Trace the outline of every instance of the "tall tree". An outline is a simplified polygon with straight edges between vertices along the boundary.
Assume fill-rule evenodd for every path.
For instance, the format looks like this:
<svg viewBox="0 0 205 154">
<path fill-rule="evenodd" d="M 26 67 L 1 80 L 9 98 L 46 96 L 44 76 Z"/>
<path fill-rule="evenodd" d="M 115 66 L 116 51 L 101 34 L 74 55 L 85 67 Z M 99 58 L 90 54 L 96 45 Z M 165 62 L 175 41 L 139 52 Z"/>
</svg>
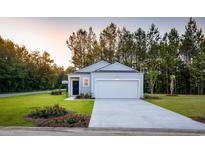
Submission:
<svg viewBox="0 0 205 154">
<path fill-rule="evenodd" d="M 87 44 L 87 32 L 85 30 L 81 29 L 80 28 L 77 32 L 72 34 L 66 42 L 68 46 L 71 51 L 72 57 L 72 62 L 75 66 L 75 67 L 79 68 L 79 69 L 84 67 L 85 65 L 86 67 L 85 59 Z"/>
<path fill-rule="evenodd" d="M 138 29 L 134 33 L 133 39 L 134 43 L 134 64 L 133 64 L 135 69 L 139 70 L 140 71 L 144 71 L 145 64 L 144 61 L 145 60 L 147 55 L 146 53 L 147 47 L 146 32 L 140 28 Z"/>
<path fill-rule="evenodd" d="M 133 50 L 134 52 L 134 46 L 133 35 L 130 31 L 126 30 L 127 29 L 123 27 L 123 29 L 122 30 L 118 30 L 118 41 L 117 45 L 118 44 L 117 48 L 116 57 L 117 61 L 118 61 L 125 64 L 126 65 L 130 66 L 131 67 L 132 67 L 134 60 L 134 55 Z"/>
<path fill-rule="evenodd" d="M 182 35 L 180 51 L 180 54 L 183 61 L 186 66 L 186 77 L 185 75 L 186 81 L 186 93 L 192 93 L 192 80 L 191 67 L 193 60 L 193 56 L 197 55 L 201 46 L 201 44 L 203 40 L 204 37 L 202 33 L 202 30 L 197 28 L 196 21 L 192 18 L 190 18 L 188 23 L 185 27 L 185 34 Z"/>
<path fill-rule="evenodd" d="M 154 92 L 154 87 L 157 79 L 158 73 L 157 71 L 153 70 L 149 70 L 147 73 L 147 78 L 149 83 L 150 93 L 153 94 Z"/>
<path fill-rule="evenodd" d="M 71 36 L 67 43 L 70 47 L 71 51 L 74 53 L 73 60 L 74 67 L 80 68 L 100 60 L 103 59 L 111 62 L 118 61 L 145 73 L 145 92 L 169 93 L 173 86 L 174 86 L 175 93 L 183 94 L 188 93 L 192 94 L 199 93 L 201 94 L 205 92 L 204 85 L 205 85 L 204 80 L 203 68 L 205 59 L 204 58 L 204 36 L 201 29 L 197 28 L 195 19 L 190 18 L 185 28 L 185 32 L 181 37 L 175 27 L 161 37 L 158 29 L 153 23 L 146 34 L 143 29 L 140 28 L 133 32 L 129 31 L 124 26 L 121 30 L 114 24 L 112 23 L 103 30 L 97 38 L 90 28 L 88 32 L 83 32 L 85 31 L 75 33 Z M 171 84 L 171 75 L 175 75 L 175 85 Z"/>
<path fill-rule="evenodd" d="M 5 40 L 0 37 L 0 92 L 11 92 L 26 91 L 46 89 L 54 88 L 59 86 L 61 84 L 59 83 L 60 77 L 60 71 L 56 74 L 56 70 L 58 70 L 64 71 L 62 67 L 57 67 L 53 68 L 53 61 L 50 57 L 50 55 L 46 52 L 45 52 L 41 55 L 39 51 L 33 52 L 29 52 L 26 48 L 25 46 L 20 46 L 12 41 L 10 40 Z"/>
<path fill-rule="evenodd" d="M 160 56 L 159 44 L 160 40 L 160 34 L 158 28 L 153 24 L 152 24 L 147 34 L 147 50 L 146 67 L 146 72 L 148 72 L 148 73 L 144 75 L 147 75 L 149 79 L 149 81 L 153 81 L 151 82 L 147 82 L 149 83 L 149 87 L 151 87 L 151 91 L 153 94 L 154 87 L 158 76 L 160 72 L 159 71 L 159 67 L 161 63 L 162 60 Z"/>
<path fill-rule="evenodd" d="M 190 18 L 189 21 L 185 27 L 185 34 L 182 35 L 181 44 L 180 52 L 183 60 L 185 64 L 189 66 L 192 62 L 192 59 L 194 55 L 196 55 L 199 50 L 198 50 L 200 47 L 204 37 L 202 33 L 202 29 L 198 29 L 196 23 L 196 21 L 192 18 Z"/>
<path fill-rule="evenodd" d="M 169 33 L 165 33 L 160 43 L 160 51 L 161 63 L 160 68 L 162 80 L 161 84 L 162 88 L 163 86 L 162 91 L 166 90 L 166 93 L 169 93 L 170 79 L 170 75 L 175 75 L 176 77 L 176 72 L 178 71 L 178 67 L 177 67 L 181 61 L 179 57 L 179 42 L 180 40 L 179 35 L 176 29 L 173 28 Z"/>
<path fill-rule="evenodd" d="M 99 49 L 99 45 L 96 38 L 96 34 L 93 31 L 92 27 L 89 28 L 89 29 L 87 41 L 87 50 L 88 52 L 86 57 L 87 61 L 87 65 L 93 64 L 94 63 L 100 60 L 99 51 L 100 53 Z"/>
<path fill-rule="evenodd" d="M 100 59 L 97 56 L 99 55 L 95 53 L 98 51 L 96 49 L 98 45 L 97 43 L 96 36 L 92 29 L 92 27 L 90 27 L 88 33 L 86 30 L 80 29 L 75 33 L 72 34 L 66 42 L 66 43 L 71 51 L 72 57 L 72 62 L 76 68 L 80 68 L 79 69 L 89 65 L 96 61 L 96 59 Z"/>
<path fill-rule="evenodd" d="M 104 29 L 100 34 L 100 38 L 99 40 L 101 52 L 101 59 L 107 60 L 107 61 L 112 63 L 115 59 L 114 57 L 116 52 L 117 33 L 117 26 L 113 23 L 112 23 Z"/>
<path fill-rule="evenodd" d="M 193 57 L 193 62 L 191 70 L 191 72 L 194 84 L 193 86 L 196 88 L 197 94 L 204 94 L 205 90 L 205 39 L 204 41 L 199 52 L 198 53 L 198 54 Z"/>
</svg>

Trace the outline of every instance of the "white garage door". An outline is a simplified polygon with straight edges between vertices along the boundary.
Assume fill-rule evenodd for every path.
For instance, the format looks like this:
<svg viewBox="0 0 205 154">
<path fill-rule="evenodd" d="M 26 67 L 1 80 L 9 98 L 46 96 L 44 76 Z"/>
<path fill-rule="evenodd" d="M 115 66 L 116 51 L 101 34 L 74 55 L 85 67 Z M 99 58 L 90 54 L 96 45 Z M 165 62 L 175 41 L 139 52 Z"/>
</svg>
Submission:
<svg viewBox="0 0 205 154">
<path fill-rule="evenodd" d="M 95 98 L 139 98 L 139 80 L 136 80 L 124 79 L 122 80 L 96 80 L 95 87 Z"/>
</svg>

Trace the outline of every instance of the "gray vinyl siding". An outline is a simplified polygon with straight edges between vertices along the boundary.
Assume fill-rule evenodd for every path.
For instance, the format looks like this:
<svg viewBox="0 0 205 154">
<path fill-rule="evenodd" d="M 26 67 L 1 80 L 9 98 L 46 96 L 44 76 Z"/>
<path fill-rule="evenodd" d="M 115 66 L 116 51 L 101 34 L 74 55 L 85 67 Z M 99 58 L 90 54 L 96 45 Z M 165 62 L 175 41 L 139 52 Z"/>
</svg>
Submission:
<svg viewBox="0 0 205 154">
<path fill-rule="evenodd" d="M 79 86 L 80 84 L 79 89 L 80 87 L 79 92 L 82 93 L 91 93 L 91 79 L 90 74 L 81 74 L 80 77 Z M 83 87 L 83 79 L 84 77 L 89 78 L 89 86 L 87 87 Z"/>
</svg>

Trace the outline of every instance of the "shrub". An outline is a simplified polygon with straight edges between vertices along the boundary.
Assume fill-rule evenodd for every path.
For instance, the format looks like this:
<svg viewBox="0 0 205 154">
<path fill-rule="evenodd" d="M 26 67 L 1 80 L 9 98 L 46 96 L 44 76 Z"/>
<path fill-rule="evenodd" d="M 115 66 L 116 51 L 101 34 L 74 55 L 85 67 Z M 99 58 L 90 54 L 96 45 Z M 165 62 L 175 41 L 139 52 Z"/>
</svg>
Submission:
<svg viewBox="0 0 205 154">
<path fill-rule="evenodd" d="M 176 94 L 168 94 L 165 96 L 179 96 Z"/>
<path fill-rule="evenodd" d="M 148 94 L 144 95 L 144 98 L 147 99 L 162 99 L 158 96 L 154 95 L 146 95 Z"/>
<path fill-rule="evenodd" d="M 84 93 L 80 93 L 80 98 L 84 98 Z"/>
<path fill-rule="evenodd" d="M 56 117 L 65 115 L 69 113 L 65 108 L 61 107 L 58 105 L 53 105 L 55 106 L 46 107 L 41 109 L 37 109 L 32 112 L 28 115 L 28 117 L 36 119 L 39 118 L 45 118 Z"/>
<path fill-rule="evenodd" d="M 66 120 L 67 123 L 72 124 L 76 123 L 78 121 L 75 119 L 71 119 L 73 118 Z"/>
<path fill-rule="evenodd" d="M 84 96 L 85 99 L 90 99 L 91 98 L 91 94 L 90 93 L 86 93 Z"/>
<path fill-rule="evenodd" d="M 79 95 L 75 97 L 78 99 L 81 99 L 81 96 Z"/>
<path fill-rule="evenodd" d="M 82 93 L 75 98 L 80 99 L 91 99 L 92 97 L 90 93 L 84 93 L 86 94 Z"/>
<path fill-rule="evenodd" d="M 88 127 L 89 122 L 90 118 L 86 116 L 75 114 L 68 114 L 63 116 L 52 118 L 47 120 L 41 121 L 43 122 L 38 123 L 38 126 L 43 127 Z"/>
<path fill-rule="evenodd" d="M 62 90 L 58 89 L 56 90 L 51 91 L 51 95 L 62 95 Z"/>
</svg>

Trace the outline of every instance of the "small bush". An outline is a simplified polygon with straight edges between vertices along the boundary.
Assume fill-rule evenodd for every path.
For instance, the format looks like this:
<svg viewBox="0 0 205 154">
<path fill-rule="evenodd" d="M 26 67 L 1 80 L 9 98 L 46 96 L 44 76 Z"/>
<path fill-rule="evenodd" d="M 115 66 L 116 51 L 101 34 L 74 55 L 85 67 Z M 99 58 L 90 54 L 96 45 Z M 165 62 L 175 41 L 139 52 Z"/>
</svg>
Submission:
<svg viewBox="0 0 205 154">
<path fill-rule="evenodd" d="M 62 95 L 62 90 L 58 89 L 56 90 L 51 91 L 51 95 Z"/>
<path fill-rule="evenodd" d="M 69 113 L 65 108 L 61 107 L 58 105 L 54 105 L 54 106 L 42 108 L 43 109 L 37 109 L 32 112 L 28 115 L 28 117 L 36 119 L 39 118 L 45 118 L 56 117 L 65 115 Z"/>
<path fill-rule="evenodd" d="M 168 94 L 165 96 L 179 96 L 176 94 Z"/>
<path fill-rule="evenodd" d="M 84 98 L 84 93 L 80 93 L 80 98 Z"/>
<path fill-rule="evenodd" d="M 75 97 L 78 99 L 79 99 L 83 98 L 79 95 Z"/>
<path fill-rule="evenodd" d="M 69 114 L 59 117 L 57 117 L 42 121 L 43 122 L 38 123 L 38 126 L 43 127 L 88 127 L 89 122 L 90 118 L 86 116 L 75 114 Z"/>
<path fill-rule="evenodd" d="M 90 99 L 91 97 L 92 96 L 88 93 L 87 92 L 84 96 L 85 99 Z"/>
<path fill-rule="evenodd" d="M 154 95 L 146 95 L 148 94 L 144 95 L 144 98 L 147 99 L 162 99 L 158 96 Z"/>
<path fill-rule="evenodd" d="M 91 99 L 92 97 L 90 93 L 84 93 L 86 94 L 82 93 L 75 98 L 80 99 Z"/>
</svg>

